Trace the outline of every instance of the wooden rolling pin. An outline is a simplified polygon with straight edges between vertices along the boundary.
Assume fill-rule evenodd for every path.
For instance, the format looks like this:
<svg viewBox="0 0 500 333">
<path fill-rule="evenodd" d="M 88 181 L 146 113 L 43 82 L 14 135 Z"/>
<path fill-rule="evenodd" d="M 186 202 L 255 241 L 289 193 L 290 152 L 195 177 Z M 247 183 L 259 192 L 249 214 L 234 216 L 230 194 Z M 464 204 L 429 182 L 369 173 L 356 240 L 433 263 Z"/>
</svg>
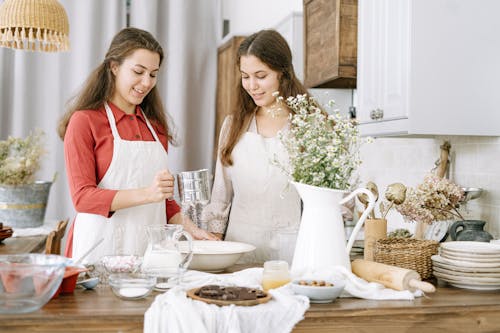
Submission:
<svg viewBox="0 0 500 333">
<path fill-rule="evenodd" d="M 352 272 L 358 276 L 370 282 L 376 282 L 393 289 L 398 290 L 409 290 L 413 292 L 417 289 L 430 293 L 435 292 L 435 287 L 431 284 L 427 282 L 421 281 L 420 275 L 416 271 L 366 260 L 356 259 L 351 263 Z"/>
</svg>

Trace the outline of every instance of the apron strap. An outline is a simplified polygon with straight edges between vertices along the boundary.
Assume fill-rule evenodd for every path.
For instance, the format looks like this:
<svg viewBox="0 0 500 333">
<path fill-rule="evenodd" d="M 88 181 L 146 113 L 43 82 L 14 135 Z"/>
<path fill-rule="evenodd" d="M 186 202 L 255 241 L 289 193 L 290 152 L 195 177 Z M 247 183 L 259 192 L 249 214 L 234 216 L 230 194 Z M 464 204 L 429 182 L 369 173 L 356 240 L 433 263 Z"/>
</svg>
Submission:
<svg viewBox="0 0 500 333">
<path fill-rule="evenodd" d="M 160 141 L 159 137 L 158 137 L 156 132 L 152 126 L 150 122 L 142 110 L 141 108 L 141 113 L 142 113 L 147 125 L 151 132 L 154 138 L 157 142 L 161 142 Z"/>
<path fill-rule="evenodd" d="M 113 136 L 116 139 L 121 139 L 118 132 L 116 125 L 116 122 L 112 112 L 107 102 L 104 103 L 104 104 L 106 112 L 110 126 Z"/>
</svg>

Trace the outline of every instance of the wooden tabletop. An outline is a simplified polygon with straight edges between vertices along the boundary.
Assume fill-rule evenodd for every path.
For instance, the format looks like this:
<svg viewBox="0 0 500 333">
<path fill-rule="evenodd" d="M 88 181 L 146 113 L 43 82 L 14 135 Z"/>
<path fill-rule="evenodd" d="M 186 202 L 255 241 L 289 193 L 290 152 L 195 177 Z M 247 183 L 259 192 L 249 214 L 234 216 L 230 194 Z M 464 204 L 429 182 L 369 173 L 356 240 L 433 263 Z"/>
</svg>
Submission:
<svg viewBox="0 0 500 333">
<path fill-rule="evenodd" d="M 31 253 L 38 253 L 43 252 L 45 248 L 45 243 L 48 235 L 38 235 L 40 236 L 20 237 L 11 237 L 3 240 L 0 244 L 0 255 L 10 254 Z"/>
<path fill-rule="evenodd" d="M 500 332 L 500 291 L 471 291 L 449 287 L 439 287 L 436 293 L 410 301 L 379 301 L 348 298 L 341 298 L 330 304 L 312 304 L 305 317 L 295 328 L 293 332 L 368 332 L 372 333 L 409 332 L 462 332 L 466 333 L 477 332 Z M 116 297 L 107 286 L 100 285 L 96 290 L 89 291 L 77 288 L 74 294 L 62 295 L 46 304 L 41 310 L 23 315 L 0 315 L 0 331 L 19 332 L 142 332 L 143 326 L 144 314 L 158 293 L 154 293 L 143 300 L 125 301 Z"/>
</svg>

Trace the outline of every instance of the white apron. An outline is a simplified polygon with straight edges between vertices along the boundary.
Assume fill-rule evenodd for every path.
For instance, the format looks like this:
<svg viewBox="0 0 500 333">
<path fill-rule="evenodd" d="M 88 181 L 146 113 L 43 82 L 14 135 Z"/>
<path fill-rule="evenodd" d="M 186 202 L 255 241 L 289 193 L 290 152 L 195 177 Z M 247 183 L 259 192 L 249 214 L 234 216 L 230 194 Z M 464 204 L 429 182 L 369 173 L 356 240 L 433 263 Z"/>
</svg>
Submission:
<svg viewBox="0 0 500 333">
<path fill-rule="evenodd" d="M 148 243 L 146 231 L 146 225 L 166 224 L 166 216 L 165 201 L 132 207 L 116 211 L 109 219 L 100 215 L 85 213 L 78 213 L 75 220 L 73 244 L 73 258 L 78 259 L 94 244 L 104 237 L 104 241 L 84 260 L 84 263 L 96 263 L 103 255 L 116 254 L 130 254 L 143 255 Z M 147 118 L 143 115 L 155 141 L 132 141 L 122 140 L 119 135 L 113 114 L 107 103 L 105 103 L 106 112 L 114 139 L 112 161 L 106 173 L 98 185 L 100 188 L 121 190 L 141 188 L 150 186 L 157 172 L 167 168 L 167 154 L 156 133 Z"/>
<path fill-rule="evenodd" d="M 249 131 L 244 134 L 233 150 L 232 154 L 234 165 L 229 168 L 234 194 L 225 239 L 252 244 L 256 246 L 257 250 L 244 256 L 240 263 L 254 262 L 263 262 L 272 258 L 272 241 L 276 234 L 277 230 L 298 228 L 300 221 L 300 198 L 294 187 L 288 184 L 288 178 L 278 166 L 272 164 L 272 160 L 276 157 L 284 164 L 287 160 L 287 154 L 278 137 L 266 138 L 256 132 L 255 117 Z"/>
</svg>

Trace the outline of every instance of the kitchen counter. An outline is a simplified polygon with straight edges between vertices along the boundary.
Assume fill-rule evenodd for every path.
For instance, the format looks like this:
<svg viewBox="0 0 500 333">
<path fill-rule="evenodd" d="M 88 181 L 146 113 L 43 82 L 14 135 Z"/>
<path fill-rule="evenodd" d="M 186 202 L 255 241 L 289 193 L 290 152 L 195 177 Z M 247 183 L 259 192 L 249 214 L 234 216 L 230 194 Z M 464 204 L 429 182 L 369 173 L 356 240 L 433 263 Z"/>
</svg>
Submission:
<svg viewBox="0 0 500 333">
<path fill-rule="evenodd" d="M 0 244 L 0 255 L 14 254 L 27 253 L 39 253 L 44 252 L 47 235 L 38 235 L 40 236 L 18 237 L 11 237 L 4 240 Z"/>
<path fill-rule="evenodd" d="M 500 332 L 500 291 L 471 291 L 442 286 L 438 288 L 436 293 L 410 301 L 378 301 L 349 298 L 341 298 L 330 304 L 312 304 L 305 317 L 295 328 L 293 332 L 368 332 L 372 333 L 383 332 L 462 332 L 466 333 L 477 332 Z M 116 298 L 108 286 L 100 286 L 95 290 L 89 291 L 77 288 L 73 294 L 60 296 L 47 304 L 39 311 L 21 315 L 0 315 L 0 332 L 7 332 L 142 332 L 144 314 L 158 293 L 154 293 L 145 299 L 134 301 L 126 301 Z"/>
</svg>

